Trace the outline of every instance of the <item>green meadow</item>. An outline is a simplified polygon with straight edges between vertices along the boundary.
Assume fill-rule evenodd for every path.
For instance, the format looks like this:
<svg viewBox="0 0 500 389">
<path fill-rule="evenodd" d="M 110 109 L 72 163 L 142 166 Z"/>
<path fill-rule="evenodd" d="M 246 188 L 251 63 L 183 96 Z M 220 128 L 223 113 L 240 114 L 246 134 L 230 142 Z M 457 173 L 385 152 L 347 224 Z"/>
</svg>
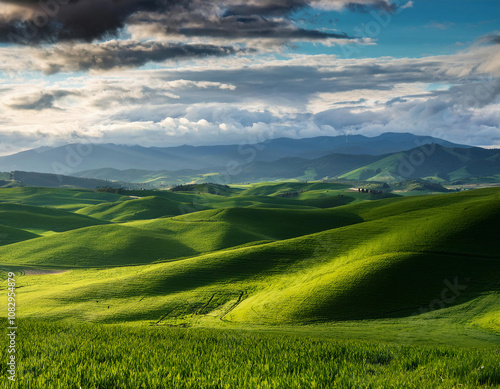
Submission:
<svg viewBox="0 0 500 389">
<path fill-rule="evenodd" d="M 32 188 L 0 188 L 0 271 L 4 296 L 7 292 L 7 271 L 16 273 L 16 314 L 18 319 L 17 382 L 7 382 L 7 347 L 0 347 L 3 387 L 32 388 L 500 388 L 500 188 L 416 196 L 360 193 L 346 184 L 319 182 L 277 182 L 211 188 L 205 184 L 173 191 L 124 191 L 119 194 L 84 190 Z"/>
</svg>

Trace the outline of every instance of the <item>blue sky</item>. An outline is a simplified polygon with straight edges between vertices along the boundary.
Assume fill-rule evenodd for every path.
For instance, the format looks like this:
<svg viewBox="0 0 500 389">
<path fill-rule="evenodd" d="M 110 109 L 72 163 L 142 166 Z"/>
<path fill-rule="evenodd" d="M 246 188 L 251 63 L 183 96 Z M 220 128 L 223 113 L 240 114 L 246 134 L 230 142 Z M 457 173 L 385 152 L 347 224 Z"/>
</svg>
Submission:
<svg viewBox="0 0 500 389">
<path fill-rule="evenodd" d="M 30 31 L 39 8 L 36 2 L 14 3 L 8 0 L 0 1 L 0 155 L 46 145 L 58 145 L 83 140 L 92 142 L 137 144 L 153 146 L 247 143 L 257 139 L 285 136 L 296 138 L 322 135 L 359 134 L 374 136 L 384 132 L 409 132 L 440 137 L 454 142 L 500 148 L 500 2 L 496 0 L 289 0 L 178 0 L 173 7 L 170 0 L 99 0 L 76 1 L 63 6 L 42 25 Z"/>
<path fill-rule="evenodd" d="M 379 10 L 371 10 L 367 12 L 332 11 L 326 12 L 319 10 L 304 12 L 298 12 L 296 16 L 299 20 L 311 20 L 303 24 L 310 28 L 333 28 L 358 37 L 361 30 L 362 36 L 370 36 L 371 31 L 378 31 L 366 29 L 366 25 L 375 22 L 380 26 L 380 34 L 376 36 L 378 44 L 353 51 L 353 58 L 364 58 L 385 56 L 400 57 L 419 57 L 435 55 L 451 54 L 474 43 L 475 40 L 500 28 L 500 0 L 414 0 L 411 7 L 403 9 L 388 19 L 385 13 Z M 330 48 L 309 43 L 301 43 L 299 51 L 311 54 L 327 53 L 341 55 L 343 51 L 336 47 Z M 385 20 L 391 21 L 386 25 Z M 403 1 L 399 4 L 408 4 Z M 382 20 L 383 25 L 378 21 Z M 380 19 L 376 15 L 380 15 Z"/>
</svg>

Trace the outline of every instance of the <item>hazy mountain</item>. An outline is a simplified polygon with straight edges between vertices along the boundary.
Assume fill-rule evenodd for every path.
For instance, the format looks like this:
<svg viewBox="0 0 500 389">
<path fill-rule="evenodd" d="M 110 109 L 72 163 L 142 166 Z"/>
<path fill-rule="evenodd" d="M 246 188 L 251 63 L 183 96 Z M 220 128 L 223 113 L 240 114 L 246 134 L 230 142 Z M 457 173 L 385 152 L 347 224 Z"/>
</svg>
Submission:
<svg viewBox="0 0 500 389">
<path fill-rule="evenodd" d="M 397 133 L 388 133 L 372 138 L 359 135 L 297 139 L 282 138 L 270 140 L 257 145 L 191 146 L 167 147 L 149 147 L 108 144 L 74 144 L 51 148 L 45 147 L 0 157 L 0 171 L 23 170 L 66 175 L 85 170 L 108 168 L 123 170 L 131 169 L 148 170 L 162 170 L 175 171 L 185 169 L 206 169 L 223 168 L 232 160 L 244 165 L 253 162 L 270 162 L 289 157 L 298 157 L 306 159 L 313 159 L 335 153 L 355 155 L 380 155 L 408 150 L 423 143 L 435 143 L 450 147 L 467 147 L 450 143 L 441 139 Z"/>
<path fill-rule="evenodd" d="M 370 164 L 384 157 L 383 156 L 361 155 L 337 154 L 331 154 L 312 160 L 295 157 L 285 158 L 271 162 L 255 162 L 247 165 L 242 168 L 240 173 L 234 176 L 234 182 L 249 182 L 280 179 L 319 179 L 336 177 L 344 173 L 348 172 L 365 165 Z"/>
<path fill-rule="evenodd" d="M 314 138 L 317 144 L 321 144 L 323 148 L 318 147 L 314 150 L 304 150 L 296 155 L 304 158 L 313 159 L 323 156 L 335 153 L 343 154 L 366 155 L 378 155 L 389 154 L 412 149 L 421 145 L 435 143 L 447 147 L 460 147 L 467 148 L 471 146 L 455 144 L 442 139 L 426 136 L 418 136 L 408 133 L 385 133 L 376 137 L 368 138 L 360 135 L 348 136 L 341 136 L 332 138 L 328 137 Z"/>
<path fill-rule="evenodd" d="M 120 170 L 107 168 L 84 171 L 75 173 L 74 177 L 82 177 L 121 181 L 136 183 L 146 183 L 157 186 L 167 186 L 193 182 L 216 182 L 229 179 L 231 183 L 246 182 L 254 182 L 279 179 L 304 179 L 308 172 L 312 173 L 315 178 L 334 177 L 379 160 L 385 156 L 337 154 L 333 154 L 312 160 L 296 157 L 288 157 L 270 162 L 261 161 L 239 166 L 235 170 L 236 174 L 228 176 L 225 169 L 165 171 L 152 171 L 132 169 Z"/>
<path fill-rule="evenodd" d="M 378 156 L 366 155 L 332 154 L 311 160 L 297 157 L 288 157 L 269 162 L 259 161 L 239 166 L 234 175 L 228 176 L 225 169 L 166 171 L 126 170 L 122 171 L 108 168 L 78 172 L 75 176 L 140 183 L 147 182 L 150 186 L 161 187 L 193 182 L 211 182 L 230 183 L 255 182 L 282 179 L 314 180 L 336 178 L 360 181 L 374 181 L 389 182 L 419 179 L 425 179 L 437 182 L 448 182 L 478 178 L 486 182 L 485 177 L 500 178 L 500 150 L 492 150 L 477 148 L 451 148 L 433 144 L 406 151 Z"/>
<path fill-rule="evenodd" d="M 289 179 L 316 180 L 326 178 L 337 178 L 364 181 L 383 181 L 388 182 L 422 178 L 434 181 L 445 181 L 449 182 L 472 177 L 500 175 L 500 150 L 496 149 L 491 150 L 479 148 L 444 147 L 436 143 L 406 151 L 378 156 L 366 155 L 332 154 L 312 160 L 300 158 L 286 158 L 271 162 L 254 162 L 243 167 L 240 173 L 233 178 L 235 182 L 257 181 L 281 179 Z"/>
</svg>

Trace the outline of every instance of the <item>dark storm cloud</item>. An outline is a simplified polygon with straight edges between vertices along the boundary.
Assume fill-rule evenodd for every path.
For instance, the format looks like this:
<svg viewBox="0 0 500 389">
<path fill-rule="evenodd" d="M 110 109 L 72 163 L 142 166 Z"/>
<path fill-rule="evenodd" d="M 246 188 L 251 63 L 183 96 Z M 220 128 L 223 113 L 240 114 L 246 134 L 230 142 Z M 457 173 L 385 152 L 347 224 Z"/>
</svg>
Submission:
<svg viewBox="0 0 500 389">
<path fill-rule="evenodd" d="M 0 4 L 4 3 L 15 5 L 16 9 L 7 14 L 0 23 L 0 39 L 4 41 L 12 41 L 16 43 L 46 41 L 82 40 L 89 41 L 109 33 L 114 33 L 124 26 L 126 18 L 134 13 L 142 11 L 159 11 L 167 8 L 159 2 L 154 0 L 123 0 L 119 1 L 109 0 L 25 0 L 18 1 L 10 0 L 0 0 Z"/>
<path fill-rule="evenodd" d="M 116 68 L 141 66 L 149 62 L 158 62 L 173 59 L 208 56 L 223 56 L 242 52 L 242 50 L 226 46 L 217 46 L 205 44 L 194 44 L 190 45 L 159 42 L 115 41 L 112 41 L 97 45 L 58 46 L 44 51 L 40 56 L 44 63 L 44 73 L 51 74 L 63 71 L 109 70 Z"/>
<path fill-rule="evenodd" d="M 180 28 L 178 32 L 183 35 L 188 36 L 202 36 L 222 38 L 259 38 L 292 39 L 317 40 L 332 38 L 339 39 L 350 39 L 346 34 L 331 33 L 315 30 L 309 30 L 295 27 L 292 23 L 282 20 L 278 21 L 274 20 L 269 20 L 259 16 L 251 16 L 247 17 L 235 16 L 230 16 L 222 19 L 216 23 L 212 22 L 207 22 L 203 27 L 187 28 Z"/>
<path fill-rule="evenodd" d="M 318 39 L 339 38 L 346 38 L 345 34 L 330 34 L 315 30 L 305 30 L 294 27 L 291 13 L 299 9 L 315 6 L 316 0 L 265 0 L 243 1 L 210 0 L 31 0 L 0 0 L 0 5 L 5 4 L 9 6 L 0 12 L 0 41 L 30 44 L 38 42 L 79 41 L 91 41 L 95 39 L 117 34 L 119 30 L 128 24 L 160 24 L 166 35 L 190 35 L 236 37 L 274 37 L 279 39 L 288 38 Z M 389 7 L 385 1 L 378 0 L 368 1 L 368 4 L 385 9 Z M 347 5 L 342 1 L 338 1 L 339 5 Z M 349 5 L 355 7 L 356 1 Z"/>
<path fill-rule="evenodd" d="M 248 16 L 252 15 L 273 16 L 279 16 L 297 10 L 308 7 L 309 3 L 308 1 L 298 0 L 276 0 L 272 1 L 263 1 L 256 4 L 245 3 L 241 4 L 230 5 L 223 16 Z"/>
</svg>

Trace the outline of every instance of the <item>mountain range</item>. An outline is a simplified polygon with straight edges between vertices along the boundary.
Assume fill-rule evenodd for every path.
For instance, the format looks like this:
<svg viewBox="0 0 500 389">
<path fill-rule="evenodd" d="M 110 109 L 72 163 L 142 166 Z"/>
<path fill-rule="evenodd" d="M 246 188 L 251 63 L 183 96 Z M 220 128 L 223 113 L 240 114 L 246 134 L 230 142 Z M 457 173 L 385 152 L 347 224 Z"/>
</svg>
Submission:
<svg viewBox="0 0 500 389">
<path fill-rule="evenodd" d="M 95 186 L 162 188 L 188 183 L 214 182 L 223 184 L 285 180 L 329 180 L 370 181 L 391 183 L 419 179 L 440 183 L 458 183 L 497 182 L 500 178 L 500 150 L 474 147 L 454 144 L 441 139 L 404 134 L 388 133 L 372 138 L 362 136 L 332 137 L 321 137 L 305 139 L 295 139 L 281 138 L 258 144 L 242 146 L 184 146 L 169 148 L 147 148 L 139 146 L 124 146 L 109 144 L 91 146 L 78 144 L 27 151 L 0 158 L 0 170 L 7 171 L 15 167 L 15 179 L 23 185 L 36 186 L 71 186 L 91 189 Z M 18 170 L 40 172 L 39 176 L 23 173 Z"/>
<path fill-rule="evenodd" d="M 229 175 L 226 169 L 216 169 L 199 171 L 193 170 L 183 170 L 174 172 L 164 171 L 151 171 L 132 169 L 123 171 L 107 168 L 75 173 L 77 177 L 137 183 L 146 183 L 151 187 L 170 186 L 190 182 L 239 183 L 284 180 L 300 180 L 300 181 L 337 179 L 355 181 L 373 181 L 390 183 L 418 179 L 441 183 L 458 183 L 497 182 L 500 178 L 500 149 L 490 149 L 454 147 L 444 147 L 437 144 L 432 144 L 401 152 L 376 156 L 370 155 L 331 154 L 315 159 L 308 159 L 296 157 L 288 157 L 269 162 L 259 161 L 237 167 L 233 174 Z"/>
<path fill-rule="evenodd" d="M 133 169 L 160 171 L 160 170 L 175 171 L 186 169 L 200 170 L 225 168 L 229 162 L 243 165 L 254 162 L 272 162 L 283 158 L 292 157 L 307 159 L 314 159 L 333 154 L 366 155 L 376 156 L 408 150 L 421 145 L 433 143 L 448 147 L 467 147 L 436 138 L 403 133 L 386 133 L 375 137 L 367 137 L 360 135 L 355 135 L 328 137 L 328 136 L 300 139 L 280 138 L 264 141 L 259 144 L 207 146 L 149 147 L 108 144 L 73 144 L 57 147 L 45 147 L 29 150 L 6 156 L 0 157 L 0 171 L 28 171 L 69 175 L 81 171 L 105 168 L 110 168 L 122 170 Z"/>
</svg>

